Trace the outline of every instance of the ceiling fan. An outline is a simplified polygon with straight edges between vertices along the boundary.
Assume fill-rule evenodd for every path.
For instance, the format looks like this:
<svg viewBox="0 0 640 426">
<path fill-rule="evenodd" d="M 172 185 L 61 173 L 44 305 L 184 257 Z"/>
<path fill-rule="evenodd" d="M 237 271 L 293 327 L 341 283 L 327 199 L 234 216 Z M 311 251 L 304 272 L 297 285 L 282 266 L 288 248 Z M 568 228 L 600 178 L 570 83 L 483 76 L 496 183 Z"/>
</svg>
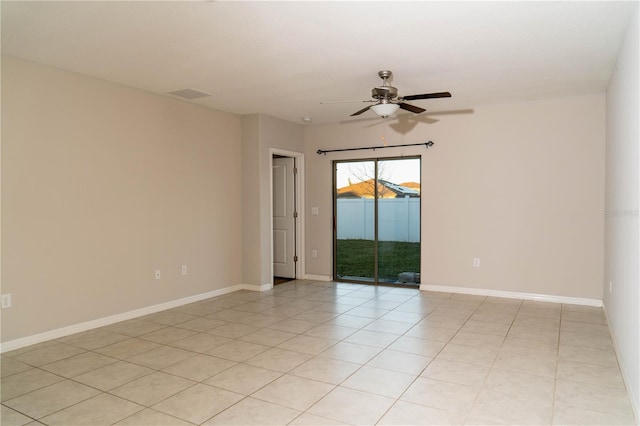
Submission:
<svg viewBox="0 0 640 426">
<path fill-rule="evenodd" d="M 372 88 L 372 100 L 358 101 L 353 102 L 375 102 L 375 104 L 366 107 L 350 115 L 357 116 L 371 109 L 380 117 L 385 118 L 392 114 L 399 108 L 405 110 L 418 114 L 427 111 L 423 108 L 419 107 L 403 102 L 405 101 L 451 97 L 451 93 L 447 92 L 441 92 L 397 97 L 397 88 L 390 85 L 388 81 L 392 74 L 390 70 L 383 70 L 378 72 L 379 77 L 383 80 L 382 86 Z M 351 102 L 353 101 L 337 101 L 340 102 Z M 332 102 L 322 102 L 325 103 L 334 103 Z"/>
</svg>

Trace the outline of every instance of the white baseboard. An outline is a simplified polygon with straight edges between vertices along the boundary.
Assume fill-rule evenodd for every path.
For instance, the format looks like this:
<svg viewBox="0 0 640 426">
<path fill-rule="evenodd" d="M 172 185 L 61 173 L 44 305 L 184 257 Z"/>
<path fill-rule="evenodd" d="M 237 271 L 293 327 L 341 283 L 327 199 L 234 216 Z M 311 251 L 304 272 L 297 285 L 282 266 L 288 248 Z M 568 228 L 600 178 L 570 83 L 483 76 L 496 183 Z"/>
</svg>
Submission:
<svg viewBox="0 0 640 426">
<path fill-rule="evenodd" d="M 551 295 L 505 291 L 499 290 L 470 288 L 451 286 L 434 285 L 428 284 L 420 284 L 420 290 L 455 293 L 506 298 L 511 298 L 569 304 L 599 307 L 603 306 L 602 300 Z"/>
<path fill-rule="evenodd" d="M 619 348 L 615 331 L 612 327 L 606 306 L 606 304 L 603 304 L 603 309 L 607 323 L 609 333 L 611 337 L 614 349 L 623 380 L 631 403 L 632 409 L 634 413 L 636 421 L 640 421 L 640 411 L 639 400 L 638 395 L 633 395 L 631 390 L 629 378 L 625 370 L 625 365 L 621 360 Z"/>
<path fill-rule="evenodd" d="M 256 285 L 242 284 L 241 287 L 242 290 L 256 291 L 261 292 L 271 290 L 273 287 L 273 283 L 266 283 L 268 284 Z"/>
<path fill-rule="evenodd" d="M 68 326 L 21 338 L 5 342 L 0 344 L 0 353 L 6 352 L 46 341 L 97 328 L 155 313 L 218 296 L 245 289 L 254 291 L 254 287 L 259 289 L 263 286 L 251 286 L 240 284 L 204 293 L 174 300 L 102 318 Z"/>
<path fill-rule="evenodd" d="M 304 278 L 304 279 L 308 280 L 319 281 L 328 282 L 333 281 L 333 277 L 329 275 L 322 275 L 306 274 Z"/>
</svg>

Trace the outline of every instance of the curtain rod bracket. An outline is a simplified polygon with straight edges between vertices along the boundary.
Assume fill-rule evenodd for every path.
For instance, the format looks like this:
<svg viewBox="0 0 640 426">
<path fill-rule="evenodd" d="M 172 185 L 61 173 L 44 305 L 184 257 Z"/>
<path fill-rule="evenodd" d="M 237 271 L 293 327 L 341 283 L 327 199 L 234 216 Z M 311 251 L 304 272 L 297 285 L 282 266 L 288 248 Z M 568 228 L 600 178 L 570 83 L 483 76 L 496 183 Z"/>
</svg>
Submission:
<svg viewBox="0 0 640 426">
<path fill-rule="evenodd" d="M 376 146 L 369 147 L 353 148 L 349 148 L 329 150 L 325 150 L 319 149 L 316 151 L 318 155 L 323 154 L 326 156 L 327 153 L 332 152 L 352 151 L 361 150 L 366 150 L 370 149 L 374 151 L 377 149 L 392 148 L 397 147 L 420 146 L 424 145 L 427 149 L 435 144 L 431 141 L 423 143 L 405 144 L 384 146 L 374 147 Z"/>
</svg>

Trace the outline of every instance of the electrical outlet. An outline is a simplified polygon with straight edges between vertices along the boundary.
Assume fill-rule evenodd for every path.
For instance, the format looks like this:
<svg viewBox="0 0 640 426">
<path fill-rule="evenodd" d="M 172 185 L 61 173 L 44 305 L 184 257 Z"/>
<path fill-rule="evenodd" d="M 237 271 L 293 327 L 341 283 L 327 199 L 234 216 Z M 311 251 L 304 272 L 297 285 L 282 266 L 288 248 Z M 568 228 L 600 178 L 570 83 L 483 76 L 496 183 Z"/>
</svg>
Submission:
<svg viewBox="0 0 640 426">
<path fill-rule="evenodd" d="M 181 274 L 182 276 L 186 276 L 187 274 L 187 265 L 182 265 L 181 270 Z"/>
<path fill-rule="evenodd" d="M 318 253 L 316 249 L 312 249 L 312 256 L 313 258 L 317 258 Z"/>
<path fill-rule="evenodd" d="M 473 266 L 477 268 L 481 267 L 480 266 L 480 258 L 474 258 L 473 261 Z"/>
<path fill-rule="evenodd" d="M 1 296 L 1 308 L 3 309 L 12 307 L 12 299 L 11 294 L 4 294 L 2 295 Z"/>
<path fill-rule="evenodd" d="M 159 270 L 155 270 L 155 278 L 156 280 L 160 280 L 161 278 L 161 271 Z"/>
<path fill-rule="evenodd" d="M 609 292 L 611 295 L 612 291 L 612 281 L 609 281 Z"/>
</svg>

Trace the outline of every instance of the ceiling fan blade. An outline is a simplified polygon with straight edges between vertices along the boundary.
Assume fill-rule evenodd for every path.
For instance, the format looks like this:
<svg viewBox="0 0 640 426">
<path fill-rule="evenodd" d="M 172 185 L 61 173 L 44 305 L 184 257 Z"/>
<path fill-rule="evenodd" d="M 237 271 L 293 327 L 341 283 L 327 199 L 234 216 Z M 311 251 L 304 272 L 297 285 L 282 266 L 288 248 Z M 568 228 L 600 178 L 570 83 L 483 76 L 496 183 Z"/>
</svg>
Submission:
<svg viewBox="0 0 640 426">
<path fill-rule="evenodd" d="M 426 94 L 412 95 L 406 96 L 399 98 L 402 100 L 418 100 L 425 99 L 442 98 L 446 98 L 451 97 L 451 93 L 447 92 L 437 92 L 435 93 Z"/>
<path fill-rule="evenodd" d="M 421 113 L 427 110 L 424 109 L 413 105 L 412 105 L 401 102 L 398 104 L 400 108 L 417 114 Z"/>
<path fill-rule="evenodd" d="M 365 112 L 370 109 L 371 106 L 368 106 L 350 115 L 352 116 L 356 116 L 361 114 Z"/>
<path fill-rule="evenodd" d="M 368 103 L 378 102 L 375 100 L 340 100 L 338 101 L 323 101 L 319 103 L 322 104 L 327 104 L 346 103 L 355 103 L 370 102 Z"/>
</svg>

